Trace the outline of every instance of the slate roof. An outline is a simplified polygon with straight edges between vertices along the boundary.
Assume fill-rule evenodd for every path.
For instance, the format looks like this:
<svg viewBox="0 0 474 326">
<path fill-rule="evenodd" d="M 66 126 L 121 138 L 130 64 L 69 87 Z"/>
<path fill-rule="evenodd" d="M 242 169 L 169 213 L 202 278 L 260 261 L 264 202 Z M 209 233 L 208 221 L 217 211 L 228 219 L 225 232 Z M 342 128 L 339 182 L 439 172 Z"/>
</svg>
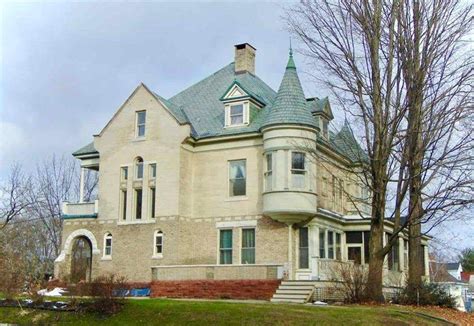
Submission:
<svg viewBox="0 0 474 326">
<path fill-rule="evenodd" d="M 233 134 L 239 134 L 253 132 L 258 132 L 261 126 L 263 109 L 258 116 L 253 119 L 248 126 L 224 129 L 224 105 L 220 99 L 229 87 L 236 81 L 247 91 L 265 105 L 272 103 L 276 96 L 276 92 L 269 86 L 256 76 L 247 72 L 236 74 L 234 71 L 234 63 L 231 63 L 210 76 L 188 88 L 168 100 L 175 105 L 180 107 L 193 127 L 194 131 L 192 136 L 196 138 L 205 138 Z"/>
<path fill-rule="evenodd" d="M 291 124 L 304 125 L 315 128 L 317 127 L 316 121 L 307 105 L 306 100 L 296 69 L 291 50 L 283 79 L 280 85 L 275 101 L 267 110 L 265 118 L 262 127 L 267 127 L 273 125 Z"/>
<path fill-rule="evenodd" d="M 99 154 L 95 148 L 93 142 L 90 143 L 76 151 L 71 155 L 76 156 L 77 156 L 89 154 Z"/>
<path fill-rule="evenodd" d="M 165 105 L 172 116 L 181 124 L 190 124 L 192 137 L 199 139 L 221 136 L 260 132 L 262 127 L 278 124 L 292 124 L 303 125 L 315 128 L 319 125 L 319 111 L 331 118 L 333 117 L 330 107 L 328 98 L 312 98 L 306 99 L 298 76 L 291 50 L 283 78 L 277 93 L 258 77 L 248 72 L 235 73 L 234 62 L 227 65 L 216 72 L 168 99 L 152 92 L 155 97 Z M 224 128 L 225 115 L 223 97 L 235 83 L 263 106 L 246 127 Z M 349 126 L 345 125 L 337 134 L 331 133 L 329 144 L 333 149 L 353 161 L 360 161 L 360 157 L 366 157 L 356 140 Z M 73 153 L 74 156 L 89 154 L 99 154 L 92 142 Z"/>
<path fill-rule="evenodd" d="M 356 139 L 351 128 L 346 120 L 343 127 L 341 129 L 337 134 L 331 134 L 330 142 L 340 153 L 348 158 L 353 162 L 362 162 L 368 159 L 367 155 L 362 149 Z"/>
</svg>

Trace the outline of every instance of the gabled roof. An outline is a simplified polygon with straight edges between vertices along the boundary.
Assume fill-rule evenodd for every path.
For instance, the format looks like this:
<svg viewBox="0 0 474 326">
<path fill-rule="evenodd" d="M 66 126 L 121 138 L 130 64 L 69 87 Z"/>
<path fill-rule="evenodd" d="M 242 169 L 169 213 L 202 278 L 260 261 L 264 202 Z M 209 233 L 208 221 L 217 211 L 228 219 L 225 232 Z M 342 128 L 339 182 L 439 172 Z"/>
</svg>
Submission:
<svg viewBox="0 0 474 326">
<path fill-rule="evenodd" d="M 266 127 L 274 125 L 283 125 L 288 124 L 305 125 L 310 127 L 317 128 L 316 121 L 309 110 L 306 105 L 306 99 L 298 76 L 293 58 L 291 49 L 284 76 L 279 88 L 275 101 L 267 110 L 265 119 L 261 127 Z"/>
<path fill-rule="evenodd" d="M 333 120 L 334 116 L 331 109 L 328 97 L 326 97 L 322 99 L 316 98 L 318 97 L 312 97 L 314 98 L 310 98 L 306 99 L 309 110 L 314 114 L 322 114 L 326 116 L 329 120 Z"/>
<path fill-rule="evenodd" d="M 232 97 L 228 98 L 226 97 L 230 91 L 234 88 L 239 88 L 242 92 L 246 93 L 241 96 L 244 97 L 249 97 L 256 101 L 264 106 L 264 105 L 269 104 L 263 100 L 259 95 L 254 93 L 254 92 L 248 90 L 236 80 L 234 80 L 230 86 L 229 86 L 220 99 L 220 101 L 224 101 L 233 99 L 237 99 L 239 97 Z"/>
<path fill-rule="evenodd" d="M 94 146 L 94 142 L 92 142 L 72 153 L 74 154 L 71 155 L 75 156 L 88 155 L 97 154 L 97 155 L 99 154 L 97 150 L 96 150 Z"/>
<path fill-rule="evenodd" d="M 263 110 L 254 118 L 248 126 L 233 128 L 224 128 L 224 117 L 225 113 L 223 104 L 220 100 L 222 96 L 231 85 L 236 81 L 248 92 L 259 99 L 262 103 L 268 106 L 275 99 L 276 95 L 275 91 L 260 79 L 256 76 L 247 72 L 236 74 L 234 70 L 234 63 L 231 63 L 210 76 L 193 85 L 169 99 L 170 102 L 181 108 L 193 128 L 193 132 L 192 136 L 198 139 L 218 136 L 247 133 L 258 132 L 261 125 Z"/>
<path fill-rule="evenodd" d="M 360 146 L 355 137 L 351 128 L 346 120 L 343 126 L 340 131 L 336 134 L 331 133 L 330 142 L 340 153 L 348 158 L 353 162 L 362 162 L 368 159 L 367 155 Z"/>
</svg>

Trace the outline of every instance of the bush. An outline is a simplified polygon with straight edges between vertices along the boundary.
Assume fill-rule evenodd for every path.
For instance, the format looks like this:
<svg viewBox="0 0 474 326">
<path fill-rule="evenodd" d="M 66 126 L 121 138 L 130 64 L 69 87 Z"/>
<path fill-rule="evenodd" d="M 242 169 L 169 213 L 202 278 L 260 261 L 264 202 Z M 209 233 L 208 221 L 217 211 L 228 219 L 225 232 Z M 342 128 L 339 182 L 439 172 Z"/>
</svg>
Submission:
<svg viewBox="0 0 474 326">
<path fill-rule="evenodd" d="M 335 287 L 332 290 L 337 294 L 343 297 L 346 303 L 360 303 L 367 300 L 366 293 L 368 274 L 367 269 L 362 265 L 344 262 L 340 262 L 332 267 L 331 270 L 334 276 Z"/>
<path fill-rule="evenodd" d="M 407 287 L 403 288 L 393 299 L 393 303 L 396 303 L 406 305 L 433 305 L 442 307 L 455 308 L 456 304 L 455 298 L 446 292 L 442 286 L 436 283 L 424 283 L 418 290 Z"/>
<path fill-rule="evenodd" d="M 114 297 L 114 291 L 125 288 L 126 286 L 126 280 L 124 277 L 112 274 L 106 274 L 98 277 L 91 282 L 87 288 L 91 295 L 96 298 L 87 306 L 86 310 L 101 315 L 111 315 L 119 312 L 122 308 L 123 302 Z"/>
</svg>

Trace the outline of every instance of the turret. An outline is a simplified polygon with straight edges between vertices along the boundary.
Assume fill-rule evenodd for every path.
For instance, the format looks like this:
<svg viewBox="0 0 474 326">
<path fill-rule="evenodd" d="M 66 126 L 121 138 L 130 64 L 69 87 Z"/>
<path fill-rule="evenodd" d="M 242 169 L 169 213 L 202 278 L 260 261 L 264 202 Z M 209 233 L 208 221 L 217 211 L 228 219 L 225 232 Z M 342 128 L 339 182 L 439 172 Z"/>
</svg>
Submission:
<svg viewBox="0 0 474 326">
<path fill-rule="evenodd" d="M 289 58 L 284 75 L 275 100 L 268 109 L 267 114 L 261 128 L 263 134 L 265 162 L 264 166 L 265 174 L 265 182 L 263 196 L 263 213 L 275 220 L 289 224 L 301 222 L 316 214 L 317 208 L 316 183 L 316 164 L 308 152 L 309 148 L 316 148 L 316 136 L 318 129 L 317 122 L 307 105 L 306 100 L 296 69 L 291 48 Z"/>
</svg>

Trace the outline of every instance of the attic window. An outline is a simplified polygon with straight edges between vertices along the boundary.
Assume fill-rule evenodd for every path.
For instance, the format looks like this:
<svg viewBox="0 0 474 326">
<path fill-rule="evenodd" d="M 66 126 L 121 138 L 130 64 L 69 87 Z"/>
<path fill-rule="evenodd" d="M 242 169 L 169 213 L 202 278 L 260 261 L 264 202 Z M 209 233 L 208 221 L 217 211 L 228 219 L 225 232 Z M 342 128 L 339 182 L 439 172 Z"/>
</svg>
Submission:
<svg viewBox="0 0 474 326">
<path fill-rule="evenodd" d="M 248 102 L 237 102 L 239 103 L 234 103 L 226 105 L 225 109 L 226 116 L 225 127 L 236 126 L 240 126 L 248 124 Z"/>
</svg>

